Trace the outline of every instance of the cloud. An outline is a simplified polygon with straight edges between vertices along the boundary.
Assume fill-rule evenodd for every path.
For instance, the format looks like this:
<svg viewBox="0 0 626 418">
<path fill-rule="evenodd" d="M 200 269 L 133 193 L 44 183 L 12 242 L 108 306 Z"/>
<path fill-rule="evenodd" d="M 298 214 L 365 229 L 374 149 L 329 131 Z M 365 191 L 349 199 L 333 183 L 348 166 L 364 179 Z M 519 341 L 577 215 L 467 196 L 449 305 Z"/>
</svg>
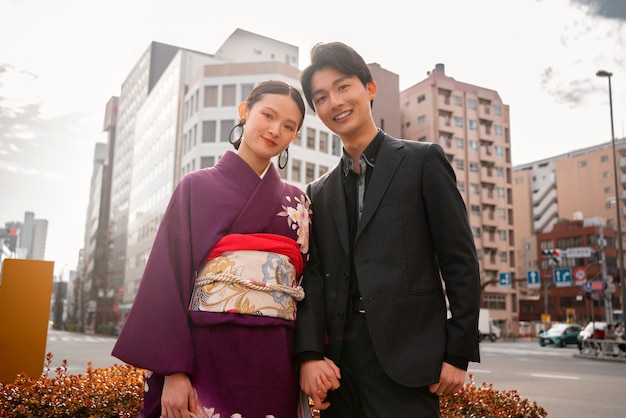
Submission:
<svg viewBox="0 0 626 418">
<path fill-rule="evenodd" d="M 543 65 L 539 77 L 541 89 L 552 97 L 557 103 L 566 105 L 571 109 L 596 103 L 606 97 L 606 86 L 595 75 L 600 68 L 615 72 L 619 72 L 626 68 L 622 51 L 626 46 L 626 26 L 623 22 L 626 18 L 626 2 L 605 0 L 569 0 L 570 8 L 552 22 L 558 34 L 558 40 L 546 38 L 544 48 L 549 54 L 544 56 L 541 61 Z"/>
<path fill-rule="evenodd" d="M 570 0 L 575 4 L 580 4 L 588 7 L 588 11 L 592 14 L 601 17 L 623 21 L 626 21 L 626 2 L 623 0 Z"/>
</svg>

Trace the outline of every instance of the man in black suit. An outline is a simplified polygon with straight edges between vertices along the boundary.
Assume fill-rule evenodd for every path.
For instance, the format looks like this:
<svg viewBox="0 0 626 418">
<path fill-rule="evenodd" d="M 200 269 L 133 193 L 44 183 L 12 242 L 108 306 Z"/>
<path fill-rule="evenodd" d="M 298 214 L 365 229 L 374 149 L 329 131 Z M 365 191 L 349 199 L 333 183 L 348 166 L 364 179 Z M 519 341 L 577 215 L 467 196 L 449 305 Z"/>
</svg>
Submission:
<svg viewBox="0 0 626 418">
<path fill-rule="evenodd" d="M 459 390 L 464 385 L 468 361 L 479 362 L 478 329 L 480 282 L 478 260 L 464 202 L 457 188 L 455 175 L 441 147 L 436 144 L 394 139 L 376 127 L 371 110 L 377 87 L 367 65 L 359 54 L 345 44 L 335 42 L 316 45 L 311 52 L 311 64 L 301 74 L 301 84 L 307 101 L 328 128 L 340 136 L 344 151 L 340 163 L 329 172 L 309 185 L 307 191 L 312 201 L 313 217 L 311 241 L 311 255 L 303 281 L 306 297 L 298 304 L 296 338 L 296 362 L 299 366 L 301 387 L 322 411 L 322 416 L 342 418 L 440 417 L 438 395 Z"/>
</svg>

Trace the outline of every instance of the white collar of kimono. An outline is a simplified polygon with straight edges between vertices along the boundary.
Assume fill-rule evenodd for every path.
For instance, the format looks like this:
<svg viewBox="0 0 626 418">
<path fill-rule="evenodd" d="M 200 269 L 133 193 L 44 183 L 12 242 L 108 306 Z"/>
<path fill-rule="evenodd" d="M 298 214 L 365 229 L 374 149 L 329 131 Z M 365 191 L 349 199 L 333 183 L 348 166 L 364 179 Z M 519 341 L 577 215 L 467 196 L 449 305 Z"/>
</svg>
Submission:
<svg viewBox="0 0 626 418">
<path fill-rule="evenodd" d="M 269 168 L 271 164 L 271 162 L 270 162 L 262 173 L 261 172 L 260 178 L 263 179 Z"/>
</svg>

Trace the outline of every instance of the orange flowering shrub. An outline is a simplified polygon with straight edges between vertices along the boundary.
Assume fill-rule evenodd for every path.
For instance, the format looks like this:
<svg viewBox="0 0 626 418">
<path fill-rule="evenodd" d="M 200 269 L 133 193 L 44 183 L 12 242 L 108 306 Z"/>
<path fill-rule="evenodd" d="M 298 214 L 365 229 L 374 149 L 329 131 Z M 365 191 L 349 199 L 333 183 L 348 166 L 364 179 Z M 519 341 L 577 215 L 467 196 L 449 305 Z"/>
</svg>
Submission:
<svg viewBox="0 0 626 418">
<path fill-rule="evenodd" d="M 473 380 L 473 376 L 469 373 L 469 382 L 465 384 L 463 388 L 460 392 L 453 394 L 445 394 L 440 397 L 441 418 L 456 418 L 485 417 L 494 418 L 498 417 L 521 418 L 542 418 L 548 415 L 546 411 L 535 402 L 531 402 L 527 399 L 522 398 L 515 390 L 507 390 L 501 391 L 493 389 L 492 384 L 483 383 L 482 386 L 476 386 Z"/>
<path fill-rule="evenodd" d="M 13 384 L 0 384 L 0 417 L 4 418 L 66 417 L 86 418 L 99 417 L 136 417 L 143 395 L 143 371 L 127 365 L 116 365 L 107 368 L 93 369 L 90 362 L 84 374 L 71 375 L 67 373 L 67 360 L 63 361 L 61 367 L 56 368 L 56 375 L 49 378 L 52 354 L 48 353 L 46 357 L 45 370 L 39 379 L 34 380 L 20 373 Z"/>
<path fill-rule="evenodd" d="M 107 368 L 93 369 L 90 362 L 84 374 L 72 375 L 67 373 L 67 360 L 55 370 L 55 376 L 49 378 L 52 354 L 47 353 L 44 373 L 37 381 L 20 374 L 13 384 L 0 384 L 0 418 L 70 417 L 81 418 L 124 417 L 133 417 L 137 416 L 143 397 L 143 370 L 127 365 L 115 365 Z M 521 398 L 515 390 L 501 391 L 493 389 L 492 385 L 484 383 L 479 387 L 474 384 L 471 373 L 470 381 L 464 385 L 463 390 L 456 394 L 447 394 L 440 397 L 441 418 L 464 418 L 475 417 L 496 418 L 500 417 L 519 418 L 542 418 L 547 416 L 546 411 L 535 403 Z M 313 410 L 313 417 L 319 417 L 319 411 Z"/>
</svg>

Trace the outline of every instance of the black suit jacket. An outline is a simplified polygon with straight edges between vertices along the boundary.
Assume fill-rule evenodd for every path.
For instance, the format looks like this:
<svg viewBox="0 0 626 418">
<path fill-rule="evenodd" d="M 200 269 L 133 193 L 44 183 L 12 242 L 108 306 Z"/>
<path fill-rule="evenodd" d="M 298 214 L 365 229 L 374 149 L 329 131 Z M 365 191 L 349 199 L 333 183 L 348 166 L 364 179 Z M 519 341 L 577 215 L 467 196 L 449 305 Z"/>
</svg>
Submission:
<svg viewBox="0 0 626 418">
<path fill-rule="evenodd" d="M 399 140 L 386 135 L 381 145 L 367 191 L 354 245 L 354 258 L 359 288 L 366 305 L 366 319 L 373 345 L 381 365 L 391 378 L 406 386 L 417 387 L 438 382 L 444 355 L 456 356 L 471 361 L 479 361 L 478 326 L 480 282 L 477 256 L 464 202 L 457 189 L 455 175 L 442 149 L 438 144 Z M 307 191 L 312 201 L 313 217 L 311 241 L 311 255 L 303 281 L 306 296 L 298 305 L 296 335 L 296 355 L 306 352 L 323 353 L 337 363 L 340 355 L 347 312 L 350 273 L 348 220 L 343 185 L 341 162 L 329 172 L 309 185 Z M 447 319 L 446 294 L 452 317 Z"/>
</svg>

